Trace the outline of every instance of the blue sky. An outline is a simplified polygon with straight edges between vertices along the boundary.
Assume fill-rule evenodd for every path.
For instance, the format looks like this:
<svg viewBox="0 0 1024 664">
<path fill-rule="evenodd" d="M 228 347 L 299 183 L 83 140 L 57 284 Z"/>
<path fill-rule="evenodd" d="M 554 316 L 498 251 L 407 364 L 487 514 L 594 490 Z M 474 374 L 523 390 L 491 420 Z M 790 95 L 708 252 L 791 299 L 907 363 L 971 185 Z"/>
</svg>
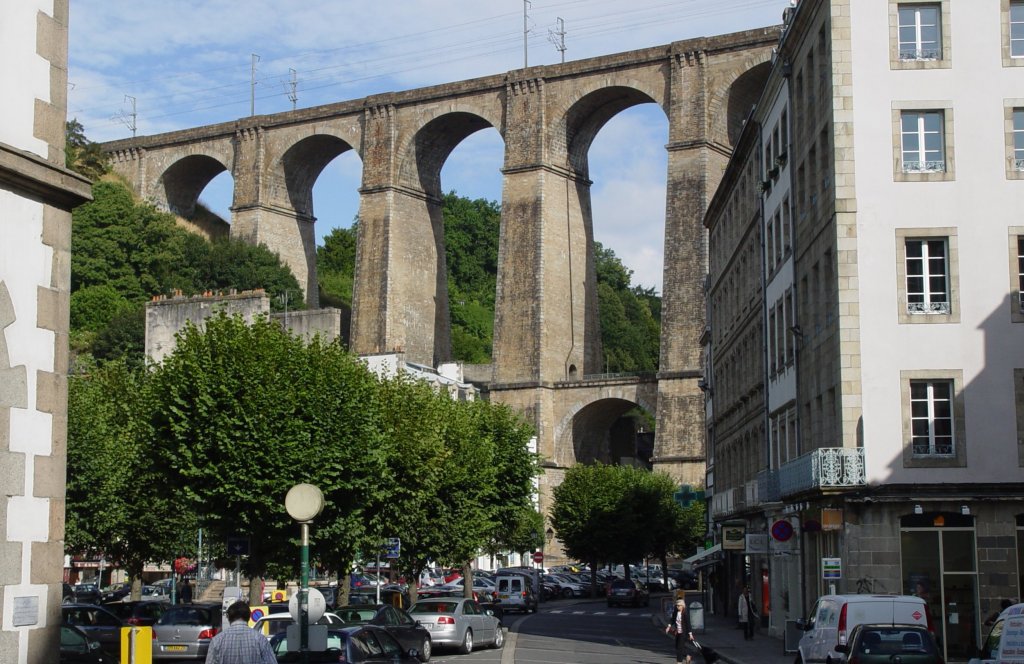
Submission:
<svg viewBox="0 0 1024 664">
<path fill-rule="evenodd" d="M 376 2 L 309 0 L 294 4 L 270 0 L 73 0 L 70 4 L 68 117 L 79 119 L 91 140 L 102 141 L 129 137 L 133 98 L 138 136 L 233 120 L 250 114 L 252 55 L 257 53 L 255 107 L 257 115 L 291 110 L 292 76 L 299 108 L 506 72 L 524 66 L 524 3 L 520 0 L 383 0 Z M 526 6 L 526 57 L 530 66 L 559 63 L 562 54 L 556 49 L 558 18 L 563 19 L 566 61 L 670 43 L 679 40 L 777 24 L 789 0 L 535 0 Z M 601 130 L 589 153 L 595 236 L 633 270 L 633 283 L 661 290 L 667 131 L 667 119 L 653 104 L 621 112 Z M 501 201 L 502 141 L 496 130 L 488 129 L 467 138 L 452 154 L 442 172 L 442 187 L 465 196 Z M 313 189 L 318 241 L 335 226 L 350 226 L 357 212 L 361 162 L 351 150 L 328 165 Z M 232 179 L 225 172 L 207 187 L 200 200 L 226 216 L 231 197 Z"/>
</svg>

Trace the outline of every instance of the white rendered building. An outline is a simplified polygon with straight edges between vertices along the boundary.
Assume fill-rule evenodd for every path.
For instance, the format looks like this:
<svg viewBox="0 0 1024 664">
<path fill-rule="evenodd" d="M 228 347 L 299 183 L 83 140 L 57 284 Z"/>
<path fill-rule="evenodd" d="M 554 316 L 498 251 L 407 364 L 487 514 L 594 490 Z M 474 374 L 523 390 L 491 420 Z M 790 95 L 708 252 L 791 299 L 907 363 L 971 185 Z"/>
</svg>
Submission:
<svg viewBox="0 0 1024 664">
<path fill-rule="evenodd" d="M 71 208 L 90 197 L 89 183 L 64 169 L 64 129 L 66 108 L 68 0 L 20 0 L 0 4 L 0 87 L 5 91 L 0 105 L 0 526 L 0 651 L 5 662 L 37 664 L 54 661 L 58 652 L 63 559 L 68 342 Z"/>
</svg>

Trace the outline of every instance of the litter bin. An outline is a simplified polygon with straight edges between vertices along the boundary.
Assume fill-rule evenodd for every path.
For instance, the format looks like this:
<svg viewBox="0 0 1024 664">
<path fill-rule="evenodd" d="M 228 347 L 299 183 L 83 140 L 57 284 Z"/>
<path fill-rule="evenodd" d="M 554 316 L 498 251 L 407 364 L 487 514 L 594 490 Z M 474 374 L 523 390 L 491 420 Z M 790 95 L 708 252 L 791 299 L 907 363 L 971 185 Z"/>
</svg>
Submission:
<svg viewBox="0 0 1024 664">
<path fill-rule="evenodd" d="M 703 632 L 705 628 L 704 619 L 704 608 L 701 602 L 695 600 L 688 603 L 687 607 L 689 615 L 691 629 L 695 632 Z"/>
</svg>

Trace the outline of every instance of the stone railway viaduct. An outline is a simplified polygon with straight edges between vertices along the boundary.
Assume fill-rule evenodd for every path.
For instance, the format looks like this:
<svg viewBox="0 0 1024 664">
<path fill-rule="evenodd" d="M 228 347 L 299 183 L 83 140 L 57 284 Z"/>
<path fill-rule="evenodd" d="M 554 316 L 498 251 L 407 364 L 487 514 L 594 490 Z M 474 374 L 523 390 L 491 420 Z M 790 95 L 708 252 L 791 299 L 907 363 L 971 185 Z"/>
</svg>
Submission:
<svg viewBox="0 0 1024 664">
<path fill-rule="evenodd" d="M 448 155 L 465 137 L 490 126 L 504 139 L 503 188 L 493 352 L 486 390 L 491 398 L 522 410 L 538 429 L 538 449 L 549 469 L 541 479 L 541 510 L 566 468 L 581 460 L 609 460 L 608 431 L 614 421 L 637 403 L 657 417 L 653 464 L 685 483 L 704 484 L 704 401 L 697 383 L 702 373 L 701 337 L 705 330 L 706 237 L 701 220 L 742 126 L 764 83 L 779 29 L 765 28 L 496 75 L 106 144 L 116 171 L 126 177 L 141 197 L 187 217 L 202 191 L 217 174 L 229 170 L 235 180 L 230 234 L 276 250 L 300 279 L 309 306 L 317 306 L 312 186 L 326 165 L 341 153 L 355 149 L 363 164 L 350 346 L 355 354 L 402 350 L 410 361 L 432 366 L 448 359 L 451 345 L 439 174 Z M 602 361 L 593 252 L 588 149 L 601 127 L 620 111 L 641 103 L 657 103 L 668 117 L 669 130 L 660 373 L 645 377 L 597 377 Z"/>
</svg>

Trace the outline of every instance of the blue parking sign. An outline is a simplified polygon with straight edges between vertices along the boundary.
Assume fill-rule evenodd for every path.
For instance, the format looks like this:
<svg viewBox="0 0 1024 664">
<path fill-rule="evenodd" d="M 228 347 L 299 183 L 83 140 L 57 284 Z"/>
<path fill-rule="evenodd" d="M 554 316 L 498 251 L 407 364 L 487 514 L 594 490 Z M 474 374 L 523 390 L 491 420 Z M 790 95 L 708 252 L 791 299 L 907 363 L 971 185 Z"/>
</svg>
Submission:
<svg viewBox="0 0 1024 664">
<path fill-rule="evenodd" d="M 385 557 L 391 559 L 396 559 L 400 557 L 400 538 L 387 538 L 385 546 Z"/>
</svg>

